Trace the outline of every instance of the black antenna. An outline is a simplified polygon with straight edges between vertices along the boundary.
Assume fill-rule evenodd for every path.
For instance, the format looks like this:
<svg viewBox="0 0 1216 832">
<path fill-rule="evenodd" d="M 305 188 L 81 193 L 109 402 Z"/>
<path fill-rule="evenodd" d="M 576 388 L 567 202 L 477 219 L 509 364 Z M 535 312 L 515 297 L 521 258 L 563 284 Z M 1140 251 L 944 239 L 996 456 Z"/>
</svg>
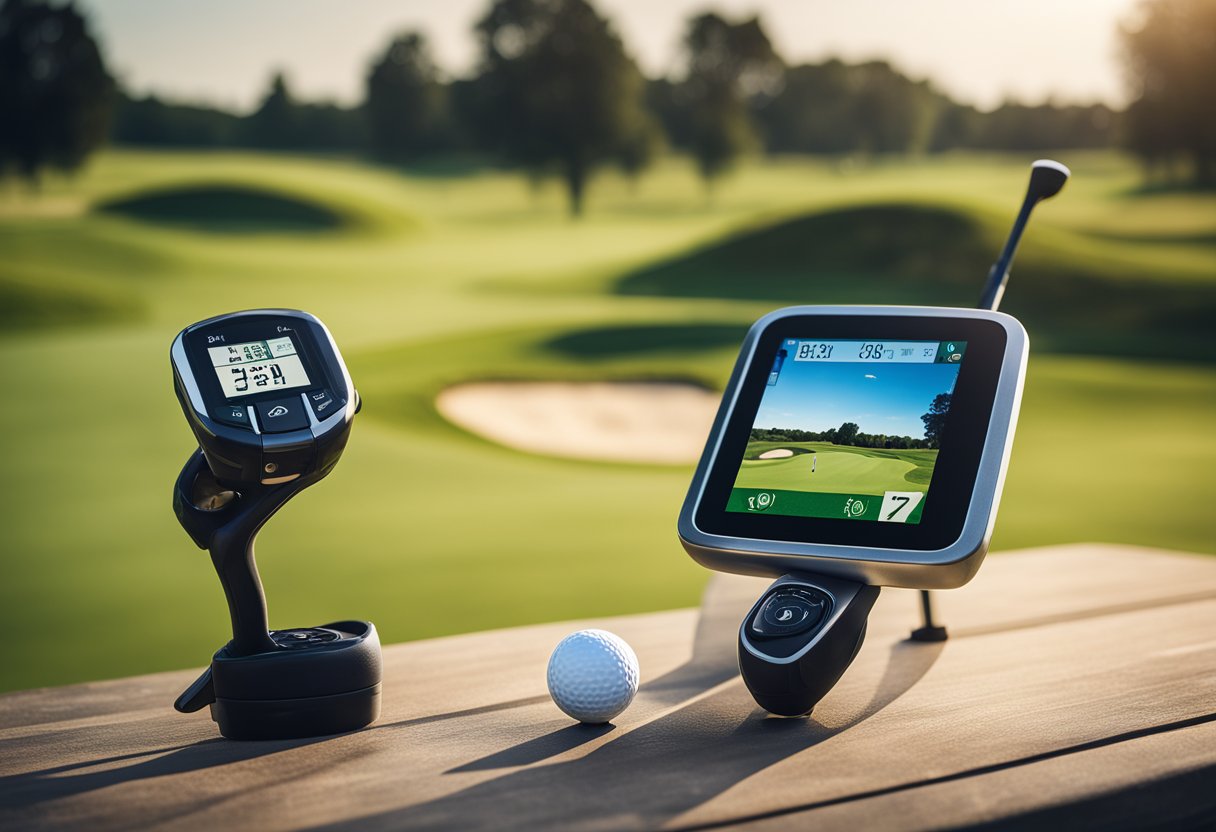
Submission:
<svg viewBox="0 0 1216 832">
<path fill-rule="evenodd" d="M 1011 264 L 1033 208 L 1040 202 L 1057 195 L 1070 177 L 1070 170 L 1063 164 L 1050 160 L 1038 160 L 1032 164 L 1030 178 L 1023 203 L 1001 254 L 989 271 L 987 281 L 977 308 L 995 311 L 999 308 L 1009 276 Z M 945 626 L 934 623 L 932 597 L 930 590 L 921 590 L 922 625 L 911 633 L 911 640 L 933 642 L 946 640 L 948 636 Z"/>
</svg>

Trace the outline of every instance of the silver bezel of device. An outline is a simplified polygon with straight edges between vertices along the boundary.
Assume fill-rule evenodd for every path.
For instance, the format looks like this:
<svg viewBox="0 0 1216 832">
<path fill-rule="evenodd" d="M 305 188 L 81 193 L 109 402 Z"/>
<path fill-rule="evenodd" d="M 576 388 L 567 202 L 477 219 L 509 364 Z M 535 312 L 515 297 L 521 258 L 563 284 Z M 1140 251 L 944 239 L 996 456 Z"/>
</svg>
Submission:
<svg viewBox="0 0 1216 832">
<path fill-rule="evenodd" d="M 1004 481 L 1020 405 L 1028 355 L 1028 338 L 1022 325 L 1012 316 L 987 310 L 904 306 L 797 306 L 776 310 L 758 320 L 747 333 L 679 516 L 678 531 L 682 545 L 694 560 L 712 570 L 762 576 L 780 576 L 792 571 L 807 571 L 876 585 L 928 589 L 952 588 L 964 585 L 975 575 L 987 550 Z M 777 321 L 791 316 L 822 316 L 874 316 L 979 319 L 995 322 L 1005 330 L 1007 341 L 988 428 L 965 522 L 957 539 L 946 548 L 925 551 L 733 537 L 708 533 L 698 528 L 695 519 L 726 430 L 755 355 L 761 333 Z"/>
</svg>

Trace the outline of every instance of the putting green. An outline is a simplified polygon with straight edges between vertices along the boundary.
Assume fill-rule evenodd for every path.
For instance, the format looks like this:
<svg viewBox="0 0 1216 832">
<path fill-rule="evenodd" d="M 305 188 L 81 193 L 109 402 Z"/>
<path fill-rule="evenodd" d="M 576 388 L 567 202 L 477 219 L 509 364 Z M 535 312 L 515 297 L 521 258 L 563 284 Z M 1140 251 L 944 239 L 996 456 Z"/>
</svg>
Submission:
<svg viewBox="0 0 1216 832">
<path fill-rule="evenodd" d="M 838 448 L 829 444 L 792 443 L 782 446 L 797 452 L 791 457 L 772 459 L 753 459 L 753 446 L 764 445 L 755 449 L 755 455 L 766 452 L 769 443 L 750 443 L 735 483 L 735 487 L 813 492 L 881 495 L 887 491 L 926 491 L 929 483 L 917 481 L 920 477 L 908 477 L 913 472 L 930 466 L 903 458 L 900 451 L 886 451 L 856 448 Z M 936 451 L 920 451 L 921 456 L 930 453 L 936 458 Z"/>
</svg>

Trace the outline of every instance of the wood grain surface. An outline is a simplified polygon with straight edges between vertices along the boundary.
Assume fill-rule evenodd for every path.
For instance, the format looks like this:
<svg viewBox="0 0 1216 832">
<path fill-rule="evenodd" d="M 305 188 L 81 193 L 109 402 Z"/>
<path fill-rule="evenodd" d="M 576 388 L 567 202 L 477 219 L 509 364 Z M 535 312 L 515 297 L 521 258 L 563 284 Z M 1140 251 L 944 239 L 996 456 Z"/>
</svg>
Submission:
<svg viewBox="0 0 1216 832">
<path fill-rule="evenodd" d="M 0 696 L 0 829 L 574 829 L 890 829 L 963 827 L 1216 828 L 1216 558 L 1106 545 L 1077 545 L 995 554 L 970 586 L 935 596 L 952 638 L 942 645 L 907 642 L 918 609 L 914 592 L 886 589 L 875 607 L 865 645 L 851 669 L 808 719 L 769 718 L 755 706 L 736 674 L 735 628 L 768 581 L 720 575 L 710 580 L 701 609 L 533 626 L 386 647 L 383 715 L 376 724 L 360 732 L 322 739 L 248 743 L 223 741 L 205 712 L 180 716 L 170 704 L 198 669 Z M 545 688 L 546 657 L 562 636 L 585 625 L 607 628 L 629 641 L 641 659 L 643 684 L 636 701 L 612 726 L 575 725 L 552 705 Z"/>
</svg>

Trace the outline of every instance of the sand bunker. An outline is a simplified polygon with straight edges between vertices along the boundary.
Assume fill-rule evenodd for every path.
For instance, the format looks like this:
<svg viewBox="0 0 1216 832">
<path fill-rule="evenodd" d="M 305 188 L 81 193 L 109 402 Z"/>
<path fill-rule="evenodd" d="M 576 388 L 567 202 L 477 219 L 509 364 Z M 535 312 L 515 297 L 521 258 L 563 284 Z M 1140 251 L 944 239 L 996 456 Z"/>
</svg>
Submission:
<svg viewBox="0 0 1216 832">
<path fill-rule="evenodd" d="M 794 451 L 787 449 L 774 449 L 761 453 L 757 458 L 763 460 L 771 459 L 786 458 L 794 456 Z"/>
<path fill-rule="evenodd" d="M 637 382 L 484 382 L 458 385 L 445 390 L 437 397 L 437 408 L 445 418 L 471 432 L 509 447 L 540 454 L 585 459 L 666 464 L 695 462 L 699 457 L 720 400 L 719 394 L 689 384 Z"/>
</svg>

